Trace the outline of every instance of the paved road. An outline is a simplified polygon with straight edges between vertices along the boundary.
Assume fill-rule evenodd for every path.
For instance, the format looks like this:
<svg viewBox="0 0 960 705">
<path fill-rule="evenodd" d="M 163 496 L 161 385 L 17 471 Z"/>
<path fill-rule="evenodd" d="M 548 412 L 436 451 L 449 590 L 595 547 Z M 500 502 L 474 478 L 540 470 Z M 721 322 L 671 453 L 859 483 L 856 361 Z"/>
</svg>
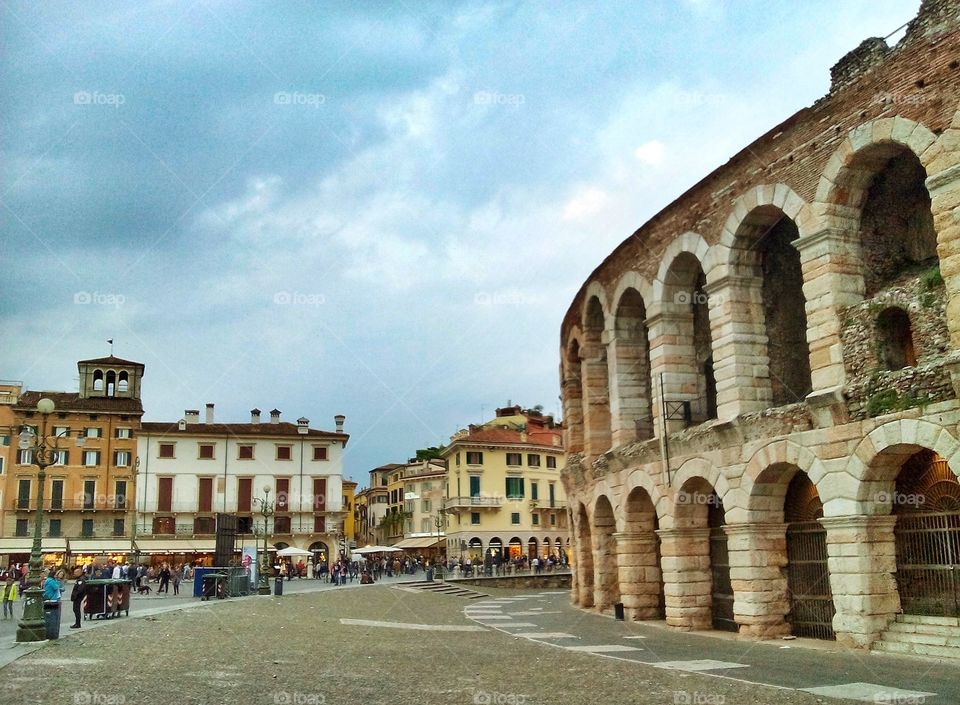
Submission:
<svg viewBox="0 0 960 705">
<path fill-rule="evenodd" d="M 736 635 L 717 633 L 684 633 L 671 630 L 659 622 L 645 623 L 617 622 L 611 618 L 575 609 L 569 603 L 569 591 L 522 594 L 470 603 L 463 612 L 472 621 L 518 637 L 560 648 L 594 654 L 598 658 L 611 658 L 666 667 L 687 672 L 695 671 L 723 678 L 806 691 L 822 696 L 862 698 L 870 702 L 945 704 L 960 704 L 960 661 L 899 656 L 844 649 L 835 643 L 805 639 L 756 642 L 738 639 Z"/>
</svg>

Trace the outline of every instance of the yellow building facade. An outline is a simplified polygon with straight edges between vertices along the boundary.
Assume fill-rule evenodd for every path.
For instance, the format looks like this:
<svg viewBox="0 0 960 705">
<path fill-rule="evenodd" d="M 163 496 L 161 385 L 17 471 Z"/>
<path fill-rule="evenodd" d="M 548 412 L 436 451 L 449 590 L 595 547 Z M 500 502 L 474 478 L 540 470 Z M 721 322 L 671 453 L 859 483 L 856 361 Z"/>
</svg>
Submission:
<svg viewBox="0 0 960 705">
<path fill-rule="evenodd" d="M 495 560 L 556 556 L 566 558 L 569 544 L 566 498 L 559 471 L 565 464 L 562 429 L 551 417 L 513 406 L 497 409 L 495 419 L 481 426 L 473 426 L 457 433 L 442 453 L 447 469 L 444 506 L 446 516 L 446 548 L 448 558 L 469 559 L 475 563 L 489 557 Z"/>
</svg>

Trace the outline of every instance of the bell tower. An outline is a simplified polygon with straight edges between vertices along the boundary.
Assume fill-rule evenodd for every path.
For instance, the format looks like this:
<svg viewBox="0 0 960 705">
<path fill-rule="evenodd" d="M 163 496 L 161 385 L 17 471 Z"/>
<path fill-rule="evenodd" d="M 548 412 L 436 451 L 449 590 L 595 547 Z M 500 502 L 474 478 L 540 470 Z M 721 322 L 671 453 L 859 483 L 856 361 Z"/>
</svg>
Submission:
<svg viewBox="0 0 960 705">
<path fill-rule="evenodd" d="M 142 363 L 125 360 L 111 355 L 107 357 L 78 361 L 80 385 L 79 394 L 81 398 L 101 398 L 140 399 L 140 387 L 145 368 Z"/>
</svg>

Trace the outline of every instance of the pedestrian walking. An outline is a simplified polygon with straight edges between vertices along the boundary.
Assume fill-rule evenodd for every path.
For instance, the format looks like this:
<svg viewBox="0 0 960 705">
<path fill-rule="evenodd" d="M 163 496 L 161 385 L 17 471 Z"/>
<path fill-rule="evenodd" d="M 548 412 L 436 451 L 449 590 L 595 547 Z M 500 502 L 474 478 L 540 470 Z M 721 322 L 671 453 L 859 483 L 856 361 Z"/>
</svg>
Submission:
<svg viewBox="0 0 960 705">
<path fill-rule="evenodd" d="M 12 571 L 7 573 L 3 588 L 2 596 L 3 614 L 3 619 L 14 619 L 14 606 L 18 598 L 18 584 Z"/>
<path fill-rule="evenodd" d="M 179 595 L 179 588 L 181 580 L 181 573 L 178 569 L 172 572 L 172 581 L 174 594 L 175 596 Z"/>
<path fill-rule="evenodd" d="M 159 576 L 160 580 L 158 590 L 157 589 L 158 595 L 161 591 L 165 594 L 169 592 L 169 584 L 171 572 L 167 564 L 164 563 L 160 571 Z"/>
<path fill-rule="evenodd" d="M 73 587 L 70 598 L 72 603 L 74 616 L 74 624 L 69 628 L 74 629 L 81 628 L 81 610 L 84 599 L 86 595 L 86 579 L 82 574 L 77 579 Z"/>
</svg>

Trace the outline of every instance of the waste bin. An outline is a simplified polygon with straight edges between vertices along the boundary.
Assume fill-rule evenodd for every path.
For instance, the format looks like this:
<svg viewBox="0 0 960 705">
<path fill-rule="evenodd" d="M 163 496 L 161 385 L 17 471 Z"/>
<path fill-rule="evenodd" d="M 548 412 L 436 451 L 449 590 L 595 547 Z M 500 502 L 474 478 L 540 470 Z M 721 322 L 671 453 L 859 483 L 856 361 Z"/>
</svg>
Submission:
<svg viewBox="0 0 960 705">
<path fill-rule="evenodd" d="M 617 602 L 614 605 L 615 620 L 624 621 L 624 604 L 621 602 Z"/>
<path fill-rule="evenodd" d="M 434 577 L 434 568 L 430 567 L 426 569 L 426 581 L 428 582 L 432 582 Z"/>
<path fill-rule="evenodd" d="M 223 599 L 226 595 L 226 574 L 222 573 L 206 573 L 202 578 L 202 595 L 201 600 L 208 600 L 212 598 Z"/>
<path fill-rule="evenodd" d="M 283 595 L 283 585 L 284 581 L 282 575 L 278 575 L 275 579 L 274 590 L 274 595 L 279 596 Z"/>
<path fill-rule="evenodd" d="M 44 602 L 43 609 L 45 627 L 47 639 L 55 640 L 59 639 L 60 627 L 60 614 L 61 606 L 59 602 Z"/>
</svg>

